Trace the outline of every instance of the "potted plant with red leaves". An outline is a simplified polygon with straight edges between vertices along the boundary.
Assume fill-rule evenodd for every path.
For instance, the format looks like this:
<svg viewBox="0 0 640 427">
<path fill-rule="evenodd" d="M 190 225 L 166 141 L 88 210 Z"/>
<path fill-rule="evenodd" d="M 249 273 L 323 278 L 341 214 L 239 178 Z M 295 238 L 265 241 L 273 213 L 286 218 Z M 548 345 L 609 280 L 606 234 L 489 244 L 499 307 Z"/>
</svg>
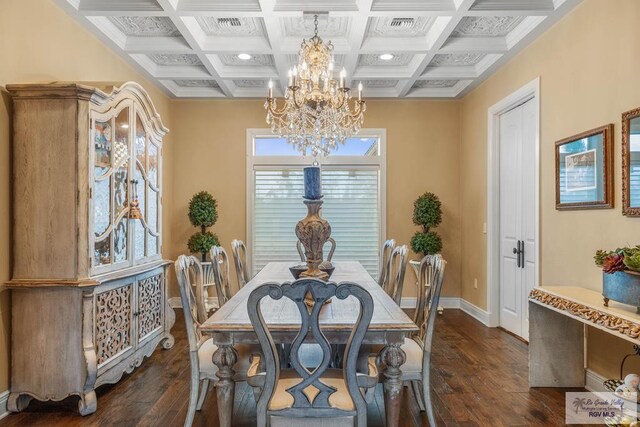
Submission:
<svg viewBox="0 0 640 427">
<path fill-rule="evenodd" d="M 611 300 L 635 306 L 638 313 L 640 313 L 640 245 L 631 248 L 629 247 L 619 248 L 613 251 L 598 250 L 594 257 L 595 263 L 603 269 L 603 289 L 604 305 L 608 307 L 609 301 Z"/>
</svg>

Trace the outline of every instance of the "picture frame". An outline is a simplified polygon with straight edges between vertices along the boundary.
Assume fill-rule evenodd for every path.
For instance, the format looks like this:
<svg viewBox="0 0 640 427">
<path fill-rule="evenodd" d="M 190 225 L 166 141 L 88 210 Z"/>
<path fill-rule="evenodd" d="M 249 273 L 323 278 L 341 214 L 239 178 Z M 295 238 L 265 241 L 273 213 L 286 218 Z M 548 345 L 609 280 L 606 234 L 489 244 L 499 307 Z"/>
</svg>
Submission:
<svg viewBox="0 0 640 427">
<path fill-rule="evenodd" d="M 622 114 L 622 209 L 623 215 L 631 217 L 640 217 L 640 119 L 640 107 Z"/>
<path fill-rule="evenodd" d="M 556 200 L 556 210 L 606 209 L 614 207 L 613 170 L 613 135 L 614 126 L 613 123 L 580 133 L 555 142 Z"/>
</svg>

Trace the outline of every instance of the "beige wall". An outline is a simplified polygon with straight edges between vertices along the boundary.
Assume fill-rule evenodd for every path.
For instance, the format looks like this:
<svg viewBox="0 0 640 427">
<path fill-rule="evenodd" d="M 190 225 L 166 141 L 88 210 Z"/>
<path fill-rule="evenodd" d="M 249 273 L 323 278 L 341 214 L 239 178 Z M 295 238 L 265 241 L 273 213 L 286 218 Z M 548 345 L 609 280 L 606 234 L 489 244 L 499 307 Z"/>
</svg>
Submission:
<svg viewBox="0 0 640 427">
<path fill-rule="evenodd" d="M 637 80 L 640 67 L 640 27 L 636 22 L 640 12 L 640 3 L 636 0 L 586 0 L 573 11 L 466 97 L 462 104 L 462 213 L 462 253 L 475 255 L 465 257 L 461 273 L 462 297 L 486 309 L 486 237 L 482 230 L 486 217 L 487 109 L 539 75 L 541 83 L 541 194 L 540 198 L 541 208 L 541 285 L 572 285 L 601 290 L 601 272 L 592 262 L 593 253 L 599 248 L 613 248 L 640 243 L 640 220 L 623 217 L 621 213 L 621 112 L 640 106 L 640 85 Z M 559 212 L 555 208 L 554 141 L 608 123 L 615 123 L 614 151 L 615 155 L 615 209 Z M 604 362 L 607 357 L 598 332 L 592 332 L 590 366 L 598 372 L 611 374 L 618 367 Z M 620 342 L 616 347 L 628 350 L 631 345 Z M 473 277 L 480 279 L 478 289 L 473 288 Z"/>
<path fill-rule="evenodd" d="M 115 53 L 77 23 L 50 0 L 3 0 L 0 15 L 0 86 L 2 98 L 0 104 L 0 283 L 6 282 L 10 277 L 10 146 L 11 102 L 4 88 L 5 84 L 58 81 L 85 81 L 118 82 L 134 80 L 142 84 L 149 92 L 166 125 L 171 128 L 169 117 L 169 98 L 136 72 Z M 10 292 L 3 289 L 0 293 L 0 391 L 8 389 L 9 383 L 10 317 Z M 171 203 L 170 181 L 165 187 L 164 203 Z M 171 133 L 167 139 L 166 156 L 172 156 Z M 171 231 L 165 226 L 165 236 L 170 239 Z M 167 217 L 168 224 L 171 219 Z"/>
<path fill-rule="evenodd" d="M 368 101 L 364 127 L 387 128 L 387 236 L 406 245 L 417 228 L 412 223 L 413 200 L 425 191 L 431 191 L 439 195 L 443 203 L 444 219 L 438 230 L 442 234 L 444 247 L 443 254 L 449 260 L 444 295 L 459 296 L 460 248 L 459 144 L 459 101 L 421 101 L 417 100 L 389 101 Z M 174 202 L 169 206 L 173 241 L 167 256 L 174 258 L 187 251 L 186 240 L 196 230 L 188 223 L 187 206 L 190 198 L 196 191 L 207 190 L 213 194 L 219 205 L 219 219 L 213 229 L 218 235 L 223 246 L 230 250 L 230 241 L 236 238 L 246 240 L 246 128 L 266 128 L 265 113 L 261 100 L 177 100 L 172 103 L 172 121 L 176 124 L 173 137 L 179 147 L 167 161 L 173 164 Z M 404 296 L 415 296 L 415 279 L 412 272 L 407 272 Z"/>
</svg>

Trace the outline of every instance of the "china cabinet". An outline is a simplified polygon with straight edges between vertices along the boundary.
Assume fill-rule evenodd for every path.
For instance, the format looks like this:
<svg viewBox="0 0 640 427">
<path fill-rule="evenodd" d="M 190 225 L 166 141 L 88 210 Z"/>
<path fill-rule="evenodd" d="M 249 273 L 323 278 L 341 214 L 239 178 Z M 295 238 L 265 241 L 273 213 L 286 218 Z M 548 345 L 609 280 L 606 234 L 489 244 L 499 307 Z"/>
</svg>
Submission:
<svg viewBox="0 0 640 427">
<path fill-rule="evenodd" d="M 76 83 L 6 85 L 13 98 L 13 201 L 13 279 L 7 284 L 12 290 L 12 325 L 11 386 L 8 407 L 13 412 L 23 410 L 31 399 L 58 401 L 72 395 L 80 396 L 78 409 L 83 416 L 95 412 L 97 404 L 95 390 L 101 384 L 117 382 L 125 372 L 130 372 L 160 344 L 168 350 L 174 342 L 170 332 L 175 316 L 167 301 L 166 269 L 169 263 L 162 259 L 162 139 L 167 132 L 147 93 L 137 83 L 127 83 L 109 93 Z"/>
</svg>

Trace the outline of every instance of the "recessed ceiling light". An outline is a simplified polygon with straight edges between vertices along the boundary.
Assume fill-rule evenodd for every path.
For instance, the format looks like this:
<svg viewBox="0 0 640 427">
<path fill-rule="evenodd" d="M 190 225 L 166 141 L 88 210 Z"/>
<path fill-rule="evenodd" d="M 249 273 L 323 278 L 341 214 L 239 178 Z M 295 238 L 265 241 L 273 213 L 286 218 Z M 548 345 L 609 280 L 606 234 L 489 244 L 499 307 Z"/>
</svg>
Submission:
<svg viewBox="0 0 640 427">
<path fill-rule="evenodd" d="M 251 59 L 251 55 L 245 53 L 241 53 L 237 55 L 238 58 L 242 60 L 249 60 Z"/>
<path fill-rule="evenodd" d="M 393 54 L 385 53 L 386 54 L 381 54 L 379 57 L 379 59 L 384 61 L 388 61 L 394 58 L 394 56 Z"/>
</svg>

